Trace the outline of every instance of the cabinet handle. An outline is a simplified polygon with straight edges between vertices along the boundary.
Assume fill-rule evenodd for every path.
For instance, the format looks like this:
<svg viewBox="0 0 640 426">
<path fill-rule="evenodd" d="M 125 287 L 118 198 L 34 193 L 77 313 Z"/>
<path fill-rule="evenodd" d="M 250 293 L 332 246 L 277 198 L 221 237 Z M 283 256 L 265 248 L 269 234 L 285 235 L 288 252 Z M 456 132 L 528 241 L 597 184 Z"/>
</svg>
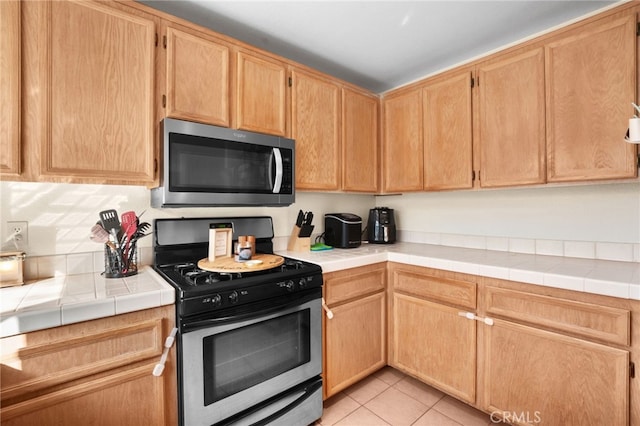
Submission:
<svg viewBox="0 0 640 426">
<path fill-rule="evenodd" d="M 323 297 L 321 302 L 324 310 L 328 319 L 332 319 L 333 317 L 333 313 L 330 308 L 326 305 L 325 300 Z"/>
<path fill-rule="evenodd" d="M 168 353 L 175 340 L 175 336 L 177 332 L 177 328 L 173 328 L 169 336 L 165 339 L 164 349 L 159 363 L 155 365 L 152 373 L 154 376 L 158 376 L 162 375 L 165 365 Z"/>
<path fill-rule="evenodd" d="M 472 320 L 476 320 L 482 322 L 487 325 L 492 326 L 494 323 L 493 319 L 491 318 L 486 317 L 484 318 L 477 316 L 473 313 L 469 312 L 459 312 L 458 315 L 466 318 Z"/>
</svg>

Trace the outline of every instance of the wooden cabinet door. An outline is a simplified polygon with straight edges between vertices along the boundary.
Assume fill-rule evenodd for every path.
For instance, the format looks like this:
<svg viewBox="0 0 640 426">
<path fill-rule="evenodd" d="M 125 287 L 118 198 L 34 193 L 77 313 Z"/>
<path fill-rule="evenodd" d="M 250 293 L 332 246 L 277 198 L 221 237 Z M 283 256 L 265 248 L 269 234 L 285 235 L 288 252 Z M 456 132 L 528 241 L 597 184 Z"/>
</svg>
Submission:
<svg viewBox="0 0 640 426">
<path fill-rule="evenodd" d="M 236 112 L 237 128 L 257 132 L 281 136 L 285 136 L 287 131 L 286 124 L 286 66 L 282 63 L 272 59 L 242 51 L 237 53 L 237 108 Z"/>
<path fill-rule="evenodd" d="M 336 307 L 332 307 L 333 319 L 325 319 L 325 354 L 326 366 L 324 373 L 326 398 L 333 395 L 362 379 L 386 365 L 385 346 L 386 315 L 385 292 L 380 292 Z"/>
<path fill-rule="evenodd" d="M 480 185 L 484 187 L 495 187 L 545 183 L 545 109 L 544 86 L 544 51 L 540 48 L 509 56 L 505 59 L 482 65 L 478 68 L 479 102 L 479 111 Z"/>
<path fill-rule="evenodd" d="M 472 140 L 472 122 L 471 73 L 467 71 L 441 82 L 426 86 L 423 90 L 424 162 L 424 188 L 428 190 L 461 189 L 473 187 Z"/>
<path fill-rule="evenodd" d="M 20 15 L 20 2 L 16 0 L 0 2 L 0 47 L 0 99 L 3 99 L 0 103 L 0 174 L 12 176 L 19 175 L 21 170 L 20 116 L 21 106 L 21 97 L 20 93 L 21 85 L 21 57 L 20 46 L 21 42 Z"/>
<path fill-rule="evenodd" d="M 180 30 L 176 28 L 168 27 L 166 33 L 167 41 L 166 90 L 167 94 L 166 111 L 166 116 L 176 118 L 222 126 L 229 127 L 230 123 L 229 104 L 229 47 L 221 42 L 215 41 L 209 38 Z"/>
<path fill-rule="evenodd" d="M 392 365 L 451 395 L 471 403 L 475 402 L 476 374 L 476 322 L 459 315 L 459 309 L 398 293 L 393 293 L 393 334 Z"/>
<path fill-rule="evenodd" d="M 176 424 L 176 419 L 168 418 L 161 407 L 167 404 L 164 400 L 164 382 L 151 374 L 156 363 L 149 362 L 96 381 L 67 388 L 62 392 L 22 403 L 22 414 L 15 417 L 3 416 L 2 426 L 63 425 L 166 425 Z"/>
<path fill-rule="evenodd" d="M 383 109 L 383 131 L 382 150 L 383 172 L 383 192 L 388 193 L 410 191 L 419 191 L 423 189 L 423 159 L 422 96 L 421 89 L 415 89 L 410 91 L 384 98 L 382 103 Z"/>
<path fill-rule="evenodd" d="M 177 420 L 176 359 L 175 346 L 170 349 L 164 372 L 159 378 L 151 374 L 162 355 L 164 340 L 175 324 L 174 306 L 160 307 L 6 337 L 0 340 L 0 362 L 2 381 L 0 414 L 3 425 L 168 425 L 175 425 Z"/>
<path fill-rule="evenodd" d="M 339 190 L 340 179 L 340 88 L 333 82 L 300 70 L 292 69 L 292 91 L 291 95 L 292 137 L 296 142 L 296 164 L 295 168 L 297 189 L 316 190 Z"/>
<path fill-rule="evenodd" d="M 626 17 L 600 20 L 572 34 L 545 46 L 547 77 L 547 134 L 548 180 L 554 182 L 636 177 L 637 173 L 637 146 L 623 141 L 628 122 L 634 111 L 630 103 L 635 100 L 636 82 L 636 14 L 630 14 Z"/>
<path fill-rule="evenodd" d="M 25 92 L 33 103 L 29 107 L 29 139 L 36 146 L 40 146 L 40 176 L 63 178 L 67 181 L 78 182 L 146 184 L 153 182 L 155 153 L 154 134 L 154 73 L 156 24 L 153 17 L 115 3 L 55 1 L 51 2 L 23 2 L 26 46 L 25 67 L 29 74 L 29 85 L 25 85 Z"/>
<path fill-rule="evenodd" d="M 356 91 L 348 88 L 342 88 L 342 189 L 347 191 L 376 193 L 379 188 L 380 163 L 379 158 L 378 129 L 378 119 L 379 99 L 375 96 Z"/>
<path fill-rule="evenodd" d="M 586 341 L 499 320 L 494 320 L 494 326 L 484 326 L 485 345 L 484 394 L 487 411 L 510 416 L 509 423 L 515 424 L 574 425 L 627 425 L 629 421 L 629 352 Z"/>
</svg>

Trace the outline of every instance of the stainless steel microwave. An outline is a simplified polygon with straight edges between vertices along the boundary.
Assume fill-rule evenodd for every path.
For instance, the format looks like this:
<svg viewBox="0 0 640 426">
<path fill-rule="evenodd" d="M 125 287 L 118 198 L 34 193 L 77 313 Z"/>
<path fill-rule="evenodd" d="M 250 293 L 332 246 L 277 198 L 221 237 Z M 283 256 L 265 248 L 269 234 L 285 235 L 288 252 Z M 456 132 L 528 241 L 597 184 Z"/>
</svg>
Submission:
<svg viewBox="0 0 640 426">
<path fill-rule="evenodd" d="M 250 206 L 286 206 L 295 202 L 295 142 L 291 139 L 167 118 L 162 121 L 161 130 L 163 153 L 161 187 L 151 189 L 151 207 Z"/>
</svg>

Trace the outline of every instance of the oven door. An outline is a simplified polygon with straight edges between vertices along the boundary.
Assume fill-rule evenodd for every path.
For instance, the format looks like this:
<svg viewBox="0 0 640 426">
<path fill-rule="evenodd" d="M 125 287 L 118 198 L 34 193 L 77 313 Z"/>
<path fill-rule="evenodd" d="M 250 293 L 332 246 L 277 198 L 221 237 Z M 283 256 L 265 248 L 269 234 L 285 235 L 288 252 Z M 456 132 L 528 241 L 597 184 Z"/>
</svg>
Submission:
<svg viewBox="0 0 640 426">
<path fill-rule="evenodd" d="M 274 300 L 282 303 L 271 302 L 262 306 L 248 305 L 240 308 L 230 316 L 228 312 L 220 317 L 203 319 L 197 322 L 185 323 L 179 339 L 181 350 L 181 416 L 184 425 L 211 425 L 238 414 L 321 374 L 322 366 L 320 288 L 306 293 L 302 298 L 296 295 Z"/>
</svg>

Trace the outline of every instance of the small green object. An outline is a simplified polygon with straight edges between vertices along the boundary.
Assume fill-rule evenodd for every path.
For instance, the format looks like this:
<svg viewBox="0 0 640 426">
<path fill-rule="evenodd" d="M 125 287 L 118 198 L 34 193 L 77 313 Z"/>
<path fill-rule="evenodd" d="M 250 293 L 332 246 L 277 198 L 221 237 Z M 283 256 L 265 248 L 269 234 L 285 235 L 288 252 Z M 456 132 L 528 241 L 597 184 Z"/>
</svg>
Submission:
<svg viewBox="0 0 640 426">
<path fill-rule="evenodd" d="M 323 243 L 314 243 L 310 248 L 311 251 L 317 251 L 330 250 L 334 248 L 331 246 L 329 246 Z"/>
</svg>

